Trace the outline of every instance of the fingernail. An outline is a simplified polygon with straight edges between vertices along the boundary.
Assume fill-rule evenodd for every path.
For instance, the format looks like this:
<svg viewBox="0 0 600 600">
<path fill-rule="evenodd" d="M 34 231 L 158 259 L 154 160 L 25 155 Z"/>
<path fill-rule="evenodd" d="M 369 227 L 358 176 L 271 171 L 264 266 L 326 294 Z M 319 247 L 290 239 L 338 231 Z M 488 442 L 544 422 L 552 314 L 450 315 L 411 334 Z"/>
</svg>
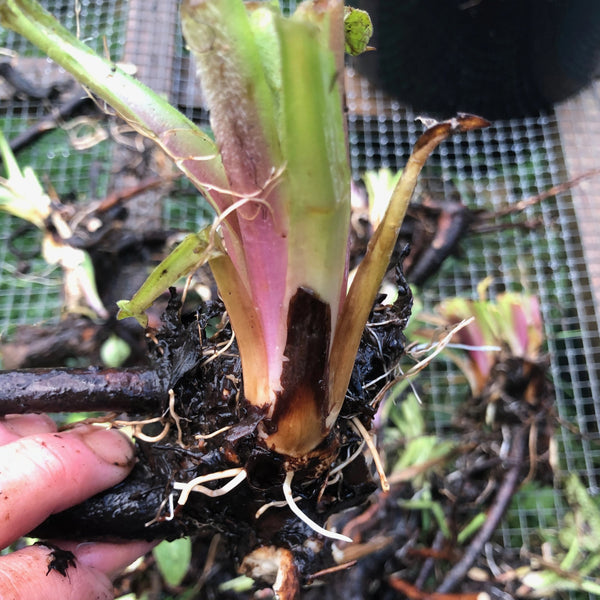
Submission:
<svg viewBox="0 0 600 600">
<path fill-rule="evenodd" d="M 84 442 L 100 459 L 109 464 L 121 467 L 127 467 L 131 466 L 134 456 L 134 451 L 133 446 L 126 436 L 117 430 L 113 429 L 109 429 L 91 428 L 90 432 L 80 433 L 81 437 Z"/>
</svg>

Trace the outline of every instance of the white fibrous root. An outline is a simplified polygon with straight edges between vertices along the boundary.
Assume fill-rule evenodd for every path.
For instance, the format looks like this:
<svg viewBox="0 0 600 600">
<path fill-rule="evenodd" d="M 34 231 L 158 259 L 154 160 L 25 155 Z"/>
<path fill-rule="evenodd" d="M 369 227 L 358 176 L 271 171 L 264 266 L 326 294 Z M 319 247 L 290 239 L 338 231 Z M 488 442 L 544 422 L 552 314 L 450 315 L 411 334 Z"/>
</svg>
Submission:
<svg viewBox="0 0 600 600">
<path fill-rule="evenodd" d="M 327 538 L 352 543 L 352 539 L 342 534 L 325 529 L 319 525 L 302 512 L 296 503 L 292 494 L 291 485 L 293 479 L 294 473 L 291 471 L 287 472 L 285 480 L 283 484 L 283 491 L 284 497 L 291 511 L 302 521 L 317 533 Z"/>
<path fill-rule="evenodd" d="M 155 436 L 150 436 L 143 433 L 142 429 L 143 425 L 139 424 L 134 426 L 134 434 L 135 438 L 139 439 L 145 442 L 151 443 L 155 443 L 160 441 L 165 438 L 170 430 L 170 424 L 168 421 L 164 426 L 162 432 Z"/>
<path fill-rule="evenodd" d="M 256 511 L 255 515 L 255 519 L 257 519 L 268 510 L 271 508 L 280 508 L 288 506 L 288 502 L 284 500 L 282 501 L 274 501 L 267 503 L 263 505 Z M 294 501 L 298 501 L 302 498 L 298 496 L 294 497 Z"/>
<path fill-rule="evenodd" d="M 363 438 L 372 455 L 374 463 L 380 479 L 382 490 L 385 492 L 389 492 L 390 486 L 385 473 L 383 463 L 373 440 L 364 426 L 357 417 L 353 417 L 350 422 L 355 429 Z"/>
<path fill-rule="evenodd" d="M 343 470 L 347 465 L 351 463 L 361 454 L 364 447 L 366 443 L 364 439 L 359 445 L 357 449 L 346 459 L 341 463 L 332 468 L 329 473 L 329 477 L 335 475 Z M 328 485 L 332 482 L 328 481 Z"/>
<path fill-rule="evenodd" d="M 455 326 L 440 340 L 423 348 L 419 347 L 418 351 L 414 346 L 410 352 L 413 356 L 423 354 L 434 348 L 434 350 L 422 360 L 416 364 L 409 370 L 404 375 L 405 378 L 410 378 L 417 374 L 448 346 L 453 336 L 459 331 L 475 320 L 475 317 L 471 317 L 460 322 Z"/>
<path fill-rule="evenodd" d="M 196 434 L 195 433 L 194 438 L 198 440 L 206 440 L 211 439 L 229 430 L 233 427 L 232 425 L 228 425 L 221 428 L 208 434 Z"/>
<path fill-rule="evenodd" d="M 182 431 L 180 423 L 181 418 L 177 414 L 174 407 L 175 395 L 173 389 L 168 389 L 169 399 L 169 413 L 174 421 L 176 425 L 178 434 L 177 438 L 177 442 L 181 447 L 185 447 L 182 438 Z"/>
<path fill-rule="evenodd" d="M 232 332 L 230 339 L 226 342 L 222 344 L 219 350 L 215 351 L 201 362 L 201 366 L 204 366 L 213 360 L 222 355 L 230 348 L 233 343 L 235 339 L 235 332 Z"/>
<path fill-rule="evenodd" d="M 230 469 L 197 477 L 186 483 L 180 482 L 174 482 L 173 489 L 181 491 L 177 504 L 182 507 L 187 502 L 189 495 L 192 491 L 204 494 L 210 497 L 218 497 L 226 494 L 232 490 L 244 480 L 247 476 L 247 472 L 241 467 Z M 202 485 L 205 482 L 232 478 L 229 482 L 222 487 L 214 490 Z"/>
<path fill-rule="evenodd" d="M 248 220 L 253 220 L 258 216 L 260 207 L 264 208 L 274 217 L 273 208 L 267 199 L 272 190 L 277 184 L 286 168 L 285 164 L 278 168 L 273 168 L 271 174 L 265 183 L 261 188 L 250 194 L 240 194 L 233 191 L 214 188 L 217 191 L 239 198 L 218 215 L 212 225 L 209 236 L 209 245 L 214 246 L 215 233 L 225 219 L 233 212 L 238 211 L 248 203 L 252 203 L 259 204 L 253 216 L 243 217 Z"/>
<path fill-rule="evenodd" d="M 171 493 L 168 497 L 163 500 L 159 506 L 156 516 L 151 520 L 145 523 L 144 526 L 147 527 L 155 523 L 165 521 L 172 521 L 175 515 L 173 494 Z M 169 506 L 169 512 L 167 516 L 161 517 L 161 512 L 168 502 Z"/>
<path fill-rule="evenodd" d="M 330 470 L 318 496 L 318 501 L 320 501 L 327 487 L 332 486 L 342 479 L 342 470 L 360 456 L 366 443 L 363 439 L 357 449 L 348 457 L 345 460 L 338 464 Z"/>
</svg>

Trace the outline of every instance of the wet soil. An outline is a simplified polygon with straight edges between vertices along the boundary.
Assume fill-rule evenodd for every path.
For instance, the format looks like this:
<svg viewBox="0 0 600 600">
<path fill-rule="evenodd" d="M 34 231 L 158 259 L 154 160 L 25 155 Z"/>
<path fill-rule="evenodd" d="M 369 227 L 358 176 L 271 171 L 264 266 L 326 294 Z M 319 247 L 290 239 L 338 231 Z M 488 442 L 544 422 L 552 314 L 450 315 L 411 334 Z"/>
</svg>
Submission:
<svg viewBox="0 0 600 600">
<path fill-rule="evenodd" d="M 257 426 L 266 416 L 244 402 L 241 366 L 235 342 L 227 347 L 232 335 L 223 306 L 218 300 L 205 303 L 195 312 L 181 316 L 181 302 L 173 290 L 160 331 L 152 335 L 151 354 L 157 373 L 173 394 L 173 404 L 170 411 L 167 396 L 159 413 L 129 415 L 130 419 L 139 420 L 161 416 L 163 421 L 143 427 L 144 436 L 159 436 L 157 441 L 137 440 L 137 463 L 131 475 L 121 484 L 69 510 L 52 517 L 33 532 L 35 536 L 48 538 L 69 536 L 74 539 L 172 539 L 182 536 L 211 537 L 218 533 L 236 565 L 253 549 L 262 545 L 292 549 L 300 572 L 305 575 L 317 571 L 332 560 L 321 550 L 325 542 L 285 506 L 273 506 L 257 517 L 257 512 L 268 503 L 284 501 L 282 486 L 287 471 L 294 469 L 293 493 L 301 509 L 316 522 L 323 524 L 330 515 L 363 504 L 376 488 L 364 456 L 360 455 L 343 468 L 337 478 L 328 479 L 331 468 L 347 460 L 358 448 L 363 440 L 349 421 L 358 417 L 368 430 L 377 409 L 377 394 L 393 375 L 385 376 L 405 352 L 403 330 L 410 314 L 412 297 L 401 271 L 397 269 L 398 300 L 392 305 L 376 304 L 369 322 L 381 325 L 365 329 L 344 407 L 335 426 L 326 439 L 300 463 L 267 449 L 257 436 Z M 247 472 L 247 479 L 229 493 L 216 497 L 192 492 L 184 506 L 169 505 L 180 496 L 173 486 L 175 482 L 186 483 L 197 477 L 240 467 Z M 216 488 L 224 484 L 221 480 L 205 485 Z M 159 435 L 168 424 L 169 430 L 163 438 Z M 364 385 L 379 379 L 378 385 Z"/>
</svg>

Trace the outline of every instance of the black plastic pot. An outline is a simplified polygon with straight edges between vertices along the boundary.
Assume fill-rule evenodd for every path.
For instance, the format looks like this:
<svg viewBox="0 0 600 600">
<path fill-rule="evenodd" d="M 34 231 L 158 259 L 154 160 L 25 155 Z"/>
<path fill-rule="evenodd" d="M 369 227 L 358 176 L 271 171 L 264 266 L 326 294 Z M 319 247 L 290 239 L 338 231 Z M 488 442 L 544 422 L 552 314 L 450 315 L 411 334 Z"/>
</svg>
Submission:
<svg viewBox="0 0 600 600">
<path fill-rule="evenodd" d="M 445 117 L 456 112 L 471 112 L 493 119 L 535 115 L 585 87 L 600 72 L 600 2 L 596 0 L 357 0 L 355 5 L 368 11 L 373 20 L 375 32 L 372 43 L 377 49 L 356 59 L 357 68 L 383 90 L 419 112 Z"/>
</svg>

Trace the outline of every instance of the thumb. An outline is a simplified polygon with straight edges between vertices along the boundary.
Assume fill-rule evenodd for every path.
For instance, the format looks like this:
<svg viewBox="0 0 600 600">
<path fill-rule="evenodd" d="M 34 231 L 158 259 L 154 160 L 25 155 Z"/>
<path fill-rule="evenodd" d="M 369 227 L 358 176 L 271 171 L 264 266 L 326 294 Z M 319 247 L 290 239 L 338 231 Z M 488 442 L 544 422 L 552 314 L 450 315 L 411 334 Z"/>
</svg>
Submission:
<svg viewBox="0 0 600 600">
<path fill-rule="evenodd" d="M 111 579 L 134 560 L 149 551 L 155 544 L 141 541 L 121 543 L 93 543 L 59 542 L 57 546 L 34 545 L 0 558 L 0 599 L 5 600 L 114 600 L 113 587 Z"/>
<path fill-rule="evenodd" d="M 7 600 L 113 600 L 113 586 L 108 576 L 98 570 L 79 564 L 75 561 L 75 568 L 71 565 L 67 567 L 63 575 L 59 570 L 49 569 L 52 559 L 52 550 L 43 546 L 31 546 L 0 558 L 0 598 Z"/>
</svg>

